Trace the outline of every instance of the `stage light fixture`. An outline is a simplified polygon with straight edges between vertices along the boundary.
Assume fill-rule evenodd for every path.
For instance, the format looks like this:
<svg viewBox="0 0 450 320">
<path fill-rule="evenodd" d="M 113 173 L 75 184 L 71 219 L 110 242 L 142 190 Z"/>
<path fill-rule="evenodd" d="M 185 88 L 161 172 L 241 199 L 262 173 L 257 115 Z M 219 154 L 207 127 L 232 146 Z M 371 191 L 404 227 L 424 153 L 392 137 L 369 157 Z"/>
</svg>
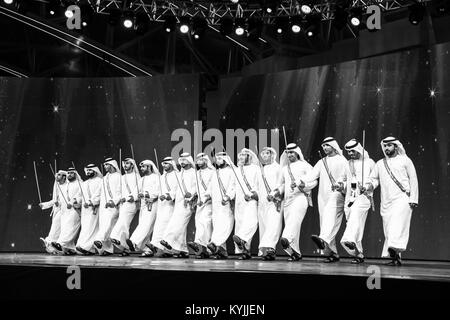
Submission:
<svg viewBox="0 0 450 320">
<path fill-rule="evenodd" d="M 291 30 L 292 32 L 297 34 L 298 33 L 301 31 L 301 26 L 302 20 L 301 16 L 295 16 L 291 17 Z"/>
<path fill-rule="evenodd" d="M 4 3 L 9 5 L 13 3 L 13 0 L 4 0 Z"/>
<path fill-rule="evenodd" d="M 65 16 L 68 18 L 72 18 L 74 13 L 73 12 L 72 10 L 66 10 L 65 12 Z"/>
<path fill-rule="evenodd" d="M 239 1 L 240 0 L 231 0 L 232 3 L 237 4 Z"/>
<path fill-rule="evenodd" d="M 260 0 L 260 4 L 262 9 L 266 12 L 270 14 L 276 11 L 278 4 L 279 1 L 275 0 Z"/>
<path fill-rule="evenodd" d="M 197 16 L 193 18 L 192 23 L 192 30 L 194 37 L 194 39 L 199 39 L 206 31 L 208 25 L 206 20 L 205 18 L 200 16 Z"/>
<path fill-rule="evenodd" d="M 409 19 L 410 23 L 414 25 L 418 25 L 424 18 L 426 9 L 424 5 L 417 3 L 408 8 L 409 10 Z"/>
<path fill-rule="evenodd" d="M 190 28 L 190 18 L 186 16 L 181 16 L 179 20 L 180 20 L 180 24 L 179 29 L 181 33 L 185 34 L 189 32 Z"/>
<path fill-rule="evenodd" d="M 125 28 L 129 29 L 133 27 L 134 23 L 135 16 L 133 11 L 124 11 L 122 15 L 122 23 Z"/>
<path fill-rule="evenodd" d="M 48 4 L 48 11 L 50 15 L 55 15 L 61 8 L 60 1 L 56 0 L 50 0 Z"/>
<path fill-rule="evenodd" d="M 176 27 L 176 23 L 177 21 L 175 16 L 172 15 L 168 15 L 164 17 L 164 30 L 168 33 L 169 33 L 174 31 Z"/>
<path fill-rule="evenodd" d="M 289 17 L 285 16 L 281 17 L 277 17 L 275 20 L 275 28 L 277 33 L 280 34 L 281 34 L 287 30 L 289 26 Z"/>
<path fill-rule="evenodd" d="M 321 15 L 318 13 L 307 16 L 304 23 L 304 28 L 305 32 L 308 37 L 314 37 L 318 32 L 320 27 L 321 19 Z"/>
<path fill-rule="evenodd" d="M 349 14 L 350 23 L 354 26 L 356 27 L 360 25 L 362 20 L 363 13 L 362 8 L 355 8 L 357 7 L 350 9 L 350 16 Z"/>
<path fill-rule="evenodd" d="M 312 7 L 308 4 L 305 4 L 301 5 L 300 9 L 303 14 L 310 14 L 312 11 Z"/>
<path fill-rule="evenodd" d="M 236 18 L 234 24 L 235 30 L 235 34 L 239 36 L 241 36 L 245 33 L 246 21 L 244 18 Z"/>
</svg>

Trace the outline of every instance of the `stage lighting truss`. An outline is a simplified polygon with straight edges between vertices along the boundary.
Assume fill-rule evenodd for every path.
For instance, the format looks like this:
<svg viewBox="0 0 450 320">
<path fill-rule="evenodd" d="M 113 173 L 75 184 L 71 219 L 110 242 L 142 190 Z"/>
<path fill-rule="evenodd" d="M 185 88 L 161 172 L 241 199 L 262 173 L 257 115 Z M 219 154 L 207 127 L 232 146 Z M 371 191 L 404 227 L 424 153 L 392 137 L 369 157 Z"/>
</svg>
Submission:
<svg viewBox="0 0 450 320">
<path fill-rule="evenodd" d="M 138 12 L 144 12 L 148 17 L 150 21 L 164 22 L 164 17 L 169 14 L 176 16 L 202 17 L 206 19 L 208 26 L 212 26 L 216 29 L 220 27 L 222 18 L 228 17 L 236 18 L 247 17 L 258 17 L 266 24 L 274 24 L 277 17 L 284 16 L 291 17 L 297 15 L 320 14 L 322 20 L 333 20 L 336 6 L 343 1 L 337 0 L 290 0 L 268 1 L 241 1 L 234 3 L 231 1 L 211 1 L 201 0 L 197 1 L 183 0 L 146 0 L 128 1 L 116 0 L 86 0 L 98 14 L 109 14 L 110 9 L 122 9 L 125 5 L 131 10 Z M 391 11 L 411 6 L 414 2 L 410 0 L 351 0 L 347 9 L 358 8 L 364 8 L 370 5 L 378 5 L 384 11 Z M 418 0 L 419 3 L 425 3 L 433 0 Z M 268 6 L 271 8 L 270 13 L 266 11 Z M 312 10 L 304 10 L 306 5 Z"/>
</svg>

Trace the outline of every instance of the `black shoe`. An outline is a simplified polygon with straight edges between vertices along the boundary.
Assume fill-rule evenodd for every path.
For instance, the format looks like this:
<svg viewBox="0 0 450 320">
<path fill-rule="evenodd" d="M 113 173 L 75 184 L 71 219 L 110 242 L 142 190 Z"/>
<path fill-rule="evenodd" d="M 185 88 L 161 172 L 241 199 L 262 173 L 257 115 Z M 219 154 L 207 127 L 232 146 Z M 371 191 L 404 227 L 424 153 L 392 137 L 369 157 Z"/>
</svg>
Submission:
<svg viewBox="0 0 450 320">
<path fill-rule="evenodd" d="M 387 263 L 384 264 L 387 266 L 401 266 L 402 264 L 400 260 L 396 260 L 394 259 Z"/>
<path fill-rule="evenodd" d="M 102 242 L 100 241 L 94 241 L 94 244 L 97 249 L 100 250 L 102 249 Z"/>
<path fill-rule="evenodd" d="M 228 259 L 228 254 L 226 250 L 222 247 L 217 247 L 217 254 L 216 259 Z"/>
<path fill-rule="evenodd" d="M 155 254 L 157 253 L 158 249 L 158 248 L 153 245 L 149 243 L 144 245 L 149 249 Z"/>
<path fill-rule="evenodd" d="M 325 245 L 323 240 L 318 236 L 316 235 L 312 235 L 311 238 L 313 241 L 317 246 L 320 250 L 324 250 L 325 249 Z"/>
<path fill-rule="evenodd" d="M 111 241 L 114 245 L 119 246 L 121 245 L 121 242 L 120 241 L 115 239 L 111 239 Z"/>
<path fill-rule="evenodd" d="M 182 251 L 178 253 L 173 255 L 174 258 L 185 258 L 183 259 L 189 258 L 189 254 L 186 252 Z"/>
<path fill-rule="evenodd" d="M 172 248 L 169 244 L 169 243 L 164 240 L 162 240 L 161 239 L 160 244 L 169 250 L 172 250 Z"/>
<path fill-rule="evenodd" d="M 52 242 L 51 244 L 53 248 L 55 248 L 57 251 L 62 252 L 63 252 L 63 248 L 62 247 L 59 243 L 55 242 Z"/>
<path fill-rule="evenodd" d="M 364 258 L 359 257 L 355 257 L 351 262 L 353 264 L 360 264 L 364 262 Z"/>
<path fill-rule="evenodd" d="M 210 256 L 207 252 L 203 251 L 202 252 L 201 251 L 199 255 L 198 253 L 195 257 L 195 258 L 200 259 L 208 259 Z"/>
<path fill-rule="evenodd" d="M 153 257 L 154 255 L 154 253 L 150 250 L 148 251 L 144 251 L 141 255 L 141 257 Z"/>
<path fill-rule="evenodd" d="M 302 255 L 294 251 L 293 251 L 292 255 L 288 258 L 288 262 L 289 261 L 293 262 L 298 261 L 302 259 Z"/>
<path fill-rule="evenodd" d="M 290 246 L 290 241 L 289 243 L 288 239 L 284 238 L 281 238 L 280 242 L 283 249 L 285 250 L 289 248 Z"/>
<path fill-rule="evenodd" d="M 343 245 L 350 250 L 355 250 L 356 248 L 356 244 L 353 242 L 344 242 Z"/>
<path fill-rule="evenodd" d="M 114 254 L 112 253 L 107 251 L 103 251 L 101 254 L 101 256 L 109 256 Z"/>
<path fill-rule="evenodd" d="M 71 249 L 65 249 L 64 251 L 64 255 L 68 255 L 72 256 L 70 255 L 75 255 L 77 254 L 75 250 Z"/>
<path fill-rule="evenodd" d="M 266 251 L 266 252 L 262 257 L 263 260 L 267 261 L 271 261 L 275 260 L 276 254 L 274 249 L 270 248 L 269 247 Z"/>
<path fill-rule="evenodd" d="M 129 239 L 128 240 L 127 238 L 126 243 L 128 247 L 131 252 L 135 252 L 136 250 L 135 244 Z"/>
<path fill-rule="evenodd" d="M 390 258 L 394 259 L 397 253 L 393 248 L 389 247 L 388 250 L 388 251 Z"/>
<path fill-rule="evenodd" d="M 76 249 L 76 251 L 80 252 L 82 255 L 90 255 L 91 253 L 89 251 L 85 250 L 79 246 L 77 246 Z"/>
<path fill-rule="evenodd" d="M 239 258 L 239 260 L 246 260 L 251 259 L 251 255 L 249 253 L 245 252 L 244 253 L 243 252 Z"/>
<path fill-rule="evenodd" d="M 211 252 L 213 255 L 217 254 L 218 247 L 212 242 L 208 244 L 207 247 Z"/>
<path fill-rule="evenodd" d="M 120 255 L 123 257 L 131 255 L 130 254 L 130 253 L 126 251 L 122 251 L 124 252 L 120 252 L 122 253 Z"/>
<path fill-rule="evenodd" d="M 338 255 L 336 254 L 332 254 L 326 258 L 323 262 L 326 263 L 331 263 L 338 262 L 340 259 Z"/>
<path fill-rule="evenodd" d="M 243 251 L 245 250 L 245 246 L 246 242 L 242 240 L 239 236 L 235 235 L 233 235 L 233 240 L 236 244 L 239 249 L 239 250 Z"/>
<path fill-rule="evenodd" d="M 189 242 L 187 243 L 188 247 L 192 249 L 196 255 L 200 255 L 201 251 L 201 249 L 200 245 L 194 242 Z"/>
<path fill-rule="evenodd" d="M 170 253 L 164 252 L 159 256 L 162 258 L 170 258 L 174 257 L 174 255 Z"/>
</svg>

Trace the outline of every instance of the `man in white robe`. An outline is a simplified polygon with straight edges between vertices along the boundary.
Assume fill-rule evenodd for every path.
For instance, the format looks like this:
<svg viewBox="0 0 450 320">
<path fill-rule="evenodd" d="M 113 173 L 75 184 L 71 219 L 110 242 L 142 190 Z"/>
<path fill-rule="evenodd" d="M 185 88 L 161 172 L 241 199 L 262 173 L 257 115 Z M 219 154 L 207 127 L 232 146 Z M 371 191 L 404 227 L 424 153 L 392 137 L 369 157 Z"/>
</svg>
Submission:
<svg viewBox="0 0 450 320">
<path fill-rule="evenodd" d="M 76 254 L 75 248 L 75 244 L 80 228 L 80 220 L 82 200 L 82 195 L 80 185 L 82 181 L 79 175 L 75 170 L 76 169 L 72 167 L 67 170 L 67 177 L 68 183 L 64 184 L 62 188 L 62 192 L 67 203 L 62 206 L 61 219 L 61 230 L 57 241 L 52 242 L 52 246 L 61 253 L 68 255 Z"/>
<path fill-rule="evenodd" d="M 311 238 L 327 257 L 324 261 L 327 263 L 339 261 L 339 257 L 336 245 L 336 236 L 340 228 L 344 211 L 345 190 L 347 161 L 345 157 L 342 155 L 342 151 L 337 142 L 334 138 L 328 137 L 322 141 L 322 148 L 326 155 L 316 163 L 310 176 L 305 183 L 307 187 L 315 180 L 319 179 L 318 203 L 320 226 L 320 236 L 314 235 Z"/>
<path fill-rule="evenodd" d="M 284 227 L 280 242 L 283 249 L 289 256 L 288 261 L 297 261 L 302 259 L 299 240 L 300 242 L 301 227 L 303 220 L 307 212 L 308 206 L 312 206 L 311 195 L 311 190 L 315 185 L 314 180 L 309 186 L 305 186 L 303 181 L 307 176 L 311 174 L 312 166 L 305 160 L 300 148 L 294 143 L 289 143 L 280 158 L 280 162 L 282 167 L 282 173 L 280 181 L 280 185 L 273 193 L 273 197 L 278 197 L 279 194 L 284 195 L 283 209 Z"/>
<path fill-rule="evenodd" d="M 352 139 L 344 146 L 349 156 L 348 166 L 346 176 L 347 183 L 344 209 L 347 222 L 345 231 L 341 240 L 342 247 L 353 257 L 352 264 L 358 264 L 364 262 L 364 258 L 362 242 L 367 215 L 372 205 L 373 199 L 373 194 L 368 192 L 362 193 L 361 188 L 368 180 L 370 174 L 375 164 L 375 162 L 370 158 L 368 153 L 357 140 Z"/>
<path fill-rule="evenodd" d="M 227 259 L 228 257 L 226 242 L 233 230 L 234 223 L 233 206 L 232 202 L 235 197 L 235 176 L 231 168 L 232 164 L 228 156 L 225 152 L 215 153 L 215 172 L 210 185 L 210 191 L 212 206 L 212 228 L 211 241 L 207 246 L 213 256 L 217 259 Z"/>
<path fill-rule="evenodd" d="M 406 250 L 409 238 L 409 233 L 411 217 L 413 209 L 417 207 L 418 203 L 419 192 L 417 176 L 414 165 L 411 160 L 406 154 L 404 147 L 399 140 L 393 137 L 388 137 L 381 141 L 381 145 L 385 158 L 378 161 L 375 166 L 370 175 L 370 181 L 365 187 L 370 191 L 380 186 L 381 192 L 381 198 L 380 211 L 383 222 L 383 227 L 385 238 L 382 255 L 384 257 L 390 257 L 391 261 L 387 265 L 397 266 L 401 265 L 401 252 Z"/>
<path fill-rule="evenodd" d="M 181 258 L 188 258 L 189 254 L 186 241 L 187 233 L 187 227 L 193 212 L 195 212 L 195 203 L 197 199 L 197 188 L 196 181 L 193 158 L 187 153 L 183 153 L 178 160 L 181 167 L 181 172 L 176 177 L 179 184 L 175 198 L 175 205 L 173 214 L 168 224 L 164 237 L 160 242 L 166 249 L 170 250 L 174 253 L 174 257 Z"/>
<path fill-rule="evenodd" d="M 258 193 L 259 189 L 259 172 L 257 155 L 248 149 L 244 147 L 238 155 L 238 166 L 233 170 L 237 177 L 237 182 L 240 186 L 236 190 L 235 215 L 235 233 L 233 237 L 235 244 L 235 252 L 241 255 L 239 259 L 244 260 L 251 258 L 250 248 L 252 239 L 258 227 L 258 203 L 259 197 Z"/>
<path fill-rule="evenodd" d="M 140 168 L 142 175 L 142 177 L 139 183 L 139 199 L 141 200 L 141 204 L 139 218 L 139 223 L 132 235 L 127 241 L 127 245 L 131 251 L 144 251 L 141 256 L 148 257 L 153 256 L 153 252 L 145 246 L 149 243 L 157 215 L 158 203 L 157 204 L 160 192 L 160 184 L 161 184 L 159 171 L 152 160 L 145 160 L 140 163 Z"/>
<path fill-rule="evenodd" d="M 52 199 L 49 201 L 40 203 L 39 205 L 42 210 L 53 208 L 50 215 L 52 218 L 51 227 L 48 236 L 45 238 L 40 238 L 44 245 L 45 250 L 49 253 L 56 255 L 57 251 L 51 244 L 52 242 L 56 242 L 59 238 L 61 227 L 61 212 L 62 207 L 65 203 L 62 194 L 61 196 L 61 191 L 63 187 L 67 182 L 66 178 L 67 172 L 60 169 L 55 175 L 55 181 L 53 187 Z"/>
<path fill-rule="evenodd" d="M 208 156 L 204 153 L 199 153 L 196 158 L 197 172 L 197 193 L 199 193 L 196 212 L 195 215 L 195 238 L 193 242 L 188 242 L 188 246 L 193 250 L 197 258 L 208 258 L 209 254 L 206 246 L 210 243 L 212 231 L 212 211 L 211 196 L 210 194 L 211 190 L 210 186 L 214 173 L 214 169 Z"/>
<path fill-rule="evenodd" d="M 83 205 L 81 211 L 81 231 L 76 246 L 77 252 L 84 255 L 88 255 L 95 254 L 95 250 L 94 245 L 95 237 L 98 231 L 98 216 L 102 186 L 102 180 L 103 176 L 97 166 L 93 164 L 90 164 L 84 168 L 85 173 L 88 178 L 83 184 Z"/>
<path fill-rule="evenodd" d="M 177 169 L 176 164 L 172 158 L 173 157 L 167 157 L 163 159 L 162 164 L 164 172 L 161 178 L 161 193 L 159 197 L 156 219 L 150 244 L 147 247 L 152 251 L 154 255 L 161 257 L 171 257 L 172 255 L 171 251 L 165 248 L 161 243 L 165 234 L 168 224 L 173 214 L 175 203 L 175 198 L 178 190 L 177 173 Z"/>
<path fill-rule="evenodd" d="M 103 178 L 99 212 L 99 229 L 94 242 L 96 249 L 100 255 L 109 255 L 113 254 L 113 246 L 110 237 L 111 232 L 117 221 L 119 214 L 119 208 L 121 200 L 121 176 L 119 167 L 116 160 L 111 158 L 107 158 L 104 163 L 106 174 Z"/>
<path fill-rule="evenodd" d="M 282 201 L 281 197 L 273 197 L 273 191 L 279 186 L 282 173 L 281 166 L 276 162 L 277 153 L 274 148 L 266 147 L 261 151 L 260 176 L 259 193 L 260 195 L 258 203 L 258 216 L 259 238 L 259 250 L 260 254 L 264 260 L 274 260 L 276 256 L 275 249 L 280 237 L 282 226 Z"/>
<path fill-rule="evenodd" d="M 129 237 L 130 231 L 130 225 L 140 206 L 140 203 L 138 193 L 140 176 L 138 170 L 135 160 L 127 157 L 122 164 L 125 173 L 122 177 L 121 205 L 119 211 L 119 216 L 117 222 L 111 232 L 111 240 L 114 245 L 121 254 L 123 256 L 128 256 L 130 248 L 129 249 L 126 241 Z"/>
</svg>

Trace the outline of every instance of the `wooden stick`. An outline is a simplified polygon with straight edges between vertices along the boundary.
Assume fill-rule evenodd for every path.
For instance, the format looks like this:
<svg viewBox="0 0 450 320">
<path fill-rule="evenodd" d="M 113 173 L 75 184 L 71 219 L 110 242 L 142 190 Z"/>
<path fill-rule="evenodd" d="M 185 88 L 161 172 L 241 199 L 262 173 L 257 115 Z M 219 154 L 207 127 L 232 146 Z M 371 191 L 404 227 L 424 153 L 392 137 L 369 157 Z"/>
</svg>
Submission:
<svg viewBox="0 0 450 320">
<path fill-rule="evenodd" d="M 34 170 L 36 183 L 38 194 L 39 199 L 39 203 L 42 203 L 41 195 L 40 190 L 38 179 L 36 165 L 34 160 L 33 162 Z"/>
<path fill-rule="evenodd" d="M 76 179 L 80 188 L 81 193 L 84 203 L 87 203 L 82 189 L 82 186 L 78 178 L 78 174 L 76 177 Z M 71 162 L 76 172 L 77 172 L 76 168 L 73 161 Z"/>
<path fill-rule="evenodd" d="M 55 181 L 56 184 L 64 201 L 66 204 L 67 206 L 68 204 L 68 203 L 62 191 L 58 181 Z M 51 163 L 49 163 L 50 168 L 53 174 L 56 180 L 56 174 L 52 167 Z"/>
</svg>

